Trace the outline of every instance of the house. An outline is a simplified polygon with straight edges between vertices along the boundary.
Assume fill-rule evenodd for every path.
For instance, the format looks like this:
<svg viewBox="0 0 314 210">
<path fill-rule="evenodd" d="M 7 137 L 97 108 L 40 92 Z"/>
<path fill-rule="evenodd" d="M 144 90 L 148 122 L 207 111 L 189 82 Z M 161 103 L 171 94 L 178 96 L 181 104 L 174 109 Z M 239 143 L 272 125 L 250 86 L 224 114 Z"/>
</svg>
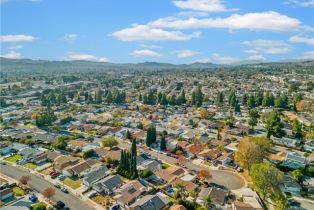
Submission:
<svg viewBox="0 0 314 210">
<path fill-rule="evenodd" d="M 100 163 L 101 162 L 92 159 L 88 159 L 88 160 L 78 163 L 77 164 L 72 166 L 72 165 L 67 167 L 62 171 L 64 175 L 71 177 L 71 176 L 75 176 L 79 177 L 83 175 L 84 175 L 84 173 L 90 169 L 95 165 Z"/>
<path fill-rule="evenodd" d="M 77 164 L 79 162 L 79 158 L 70 156 L 59 155 L 61 156 L 59 156 L 54 160 L 54 164 L 53 165 L 55 170 L 59 172 L 60 172 L 64 171 L 62 170 L 69 166 Z"/>
<path fill-rule="evenodd" d="M 8 154 L 11 153 L 13 146 L 12 142 L 8 141 L 1 141 L 0 144 L 0 154 L 3 155 L 3 156 Z"/>
<path fill-rule="evenodd" d="M 131 205 L 130 208 L 136 210 L 160 210 L 164 208 L 169 202 L 169 201 L 165 195 L 161 193 L 158 193 L 154 195 L 147 195 L 141 198 Z"/>
<path fill-rule="evenodd" d="M 132 203 L 143 193 L 149 190 L 148 189 L 148 188 L 143 185 L 139 180 L 134 180 L 124 185 L 120 188 L 115 191 L 115 193 L 118 195 L 114 197 L 117 201 L 117 203 L 126 208 Z"/>
<path fill-rule="evenodd" d="M 285 193 L 299 194 L 301 191 L 301 186 L 288 175 L 284 175 L 284 179 L 283 183 L 280 187 L 281 191 Z"/>
<path fill-rule="evenodd" d="M 236 201 L 232 203 L 232 210 L 258 210 L 254 208 L 249 204 L 245 203 L 244 203 L 240 201 Z"/>
<path fill-rule="evenodd" d="M 81 140 L 72 140 L 68 142 L 68 147 L 72 149 L 74 151 L 82 151 L 82 149 L 87 143 L 88 145 L 88 142 Z"/>
<path fill-rule="evenodd" d="M 48 160 L 47 158 L 47 154 L 45 153 L 39 153 L 41 154 L 34 156 L 36 157 L 33 157 L 31 161 L 37 164 L 38 165 L 39 165 L 47 161 Z"/>
<path fill-rule="evenodd" d="M 45 152 L 48 162 L 49 161 L 55 162 L 53 161 L 62 154 L 59 153 L 54 151 L 50 151 L 48 150 L 46 151 Z"/>
<path fill-rule="evenodd" d="M 314 193 L 314 178 L 310 177 L 306 177 L 304 181 L 303 180 L 303 185 L 307 188 L 309 193 Z"/>
<path fill-rule="evenodd" d="M 302 157 L 299 153 L 295 152 L 291 152 L 290 154 L 289 152 L 286 158 L 281 164 L 282 166 L 287 167 L 293 169 L 301 169 L 305 167 L 306 165 L 306 161 L 305 157 Z"/>
<path fill-rule="evenodd" d="M 312 140 L 310 140 L 306 141 L 303 147 L 303 150 L 307 152 L 313 152 L 314 150 L 314 139 Z"/>
<path fill-rule="evenodd" d="M 262 210 L 264 209 L 262 205 L 262 203 L 257 193 L 250 189 L 245 189 L 242 195 L 242 202 L 245 204 L 247 204 L 253 207 L 254 210 Z"/>
<path fill-rule="evenodd" d="M 275 145 L 276 144 L 281 145 L 289 147 L 296 147 L 300 145 L 301 144 L 301 140 L 296 138 L 289 138 L 285 137 L 279 138 L 272 136 L 271 135 L 271 139 Z"/>
<path fill-rule="evenodd" d="M 13 148 L 13 150 L 18 152 L 24 148 L 28 147 L 30 147 L 24 144 L 17 143 L 13 143 L 12 150 Z"/>
<path fill-rule="evenodd" d="M 41 151 L 30 147 L 26 147 L 22 149 L 17 153 L 21 155 L 22 155 L 24 160 L 29 161 L 41 154 L 44 152 Z"/>
<path fill-rule="evenodd" d="M 220 152 L 216 149 L 206 149 L 202 151 L 197 155 L 200 159 L 205 160 L 214 160 L 218 158 L 221 153 L 222 152 Z"/>
<path fill-rule="evenodd" d="M 198 191 L 199 189 L 198 190 L 198 185 L 190 181 L 186 181 L 180 178 L 175 178 L 171 183 L 172 187 L 175 187 L 176 184 L 181 184 L 183 185 L 185 190 L 190 193 L 190 192 L 194 191 Z"/>
<path fill-rule="evenodd" d="M 0 191 L 0 200 L 2 201 L 7 199 L 13 196 L 13 192 L 12 188 L 7 188 Z"/>
<path fill-rule="evenodd" d="M 90 187 L 92 184 L 93 183 L 109 175 L 110 171 L 109 172 L 108 168 L 104 165 L 97 168 L 93 169 L 84 175 L 83 184 L 88 187 Z"/>
<path fill-rule="evenodd" d="M 212 198 L 215 205 L 218 209 L 222 208 L 227 202 L 228 194 L 228 192 L 224 190 L 214 187 L 210 188 L 202 188 L 197 199 L 197 203 L 198 201 L 201 205 L 202 204 L 205 202 L 206 197 L 210 196 Z"/>
<path fill-rule="evenodd" d="M 92 188 L 99 193 L 103 193 L 107 195 L 111 195 L 115 190 L 123 184 L 123 183 L 119 176 L 115 175 L 110 175 L 92 184 Z"/>
<path fill-rule="evenodd" d="M 169 210 L 187 210 L 183 205 L 177 204 L 175 204 L 171 206 Z"/>
<path fill-rule="evenodd" d="M 137 166 L 138 170 L 142 170 L 147 169 L 153 171 L 153 172 L 158 170 L 162 169 L 162 166 L 160 161 L 156 159 L 153 159 L 149 157 L 145 154 L 140 154 L 137 158 Z"/>
<path fill-rule="evenodd" d="M 203 151 L 204 147 L 200 144 L 191 144 L 189 145 L 185 148 L 187 152 L 187 155 L 191 157 L 196 156 L 201 152 Z"/>
</svg>

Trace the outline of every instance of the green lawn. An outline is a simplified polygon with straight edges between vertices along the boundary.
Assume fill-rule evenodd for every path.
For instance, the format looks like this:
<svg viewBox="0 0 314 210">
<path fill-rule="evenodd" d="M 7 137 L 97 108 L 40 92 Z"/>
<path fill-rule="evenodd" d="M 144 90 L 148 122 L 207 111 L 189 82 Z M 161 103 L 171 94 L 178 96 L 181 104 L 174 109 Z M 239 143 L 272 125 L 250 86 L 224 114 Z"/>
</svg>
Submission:
<svg viewBox="0 0 314 210">
<path fill-rule="evenodd" d="M 170 167 L 170 165 L 166 163 L 162 163 L 162 168 L 164 169 L 168 169 L 166 168 Z"/>
<path fill-rule="evenodd" d="M 64 184 L 72 188 L 72 189 L 76 189 L 80 187 L 81 185 L 81 179 L 75 179 L 77 180 L 71 179 L 67 177 L 67 178 L 62 181 Z"/>
<path fill-rule="evenodd" d="M 17 162 L 18 160 L 22 158 L 22 156 L 18 154 L 14 155 L 5 159 L 6 160 L 13 163 Z"/>
<path fill-rule="evenodd" d="M 37 168 L 37 165 L 35 163 L 29 162 L 25 164 L 28 168 L 33 169 Z"/>
<path fill-rule="evenodd" d="M 25 191 L 19 187 L 14 187 L 13 190 L 13 194 L 17 196 L 21 196 L 25 195 Z"/>
</svg>

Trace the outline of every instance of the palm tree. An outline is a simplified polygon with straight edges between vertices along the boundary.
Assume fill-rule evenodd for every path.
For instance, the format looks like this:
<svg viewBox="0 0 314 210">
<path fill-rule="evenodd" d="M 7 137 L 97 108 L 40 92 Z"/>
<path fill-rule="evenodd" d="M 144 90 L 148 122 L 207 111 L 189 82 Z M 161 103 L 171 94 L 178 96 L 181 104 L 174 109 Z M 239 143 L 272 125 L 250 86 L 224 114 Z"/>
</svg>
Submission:
<svg viewBox="0 0 314 210">
<path fill-rule="evenodd" d="M 212 209 L 213 207 L 214 206 L 212 197 L 208 196 L 205 198 L 205 206 L 206 210 Z"/>
</svg>

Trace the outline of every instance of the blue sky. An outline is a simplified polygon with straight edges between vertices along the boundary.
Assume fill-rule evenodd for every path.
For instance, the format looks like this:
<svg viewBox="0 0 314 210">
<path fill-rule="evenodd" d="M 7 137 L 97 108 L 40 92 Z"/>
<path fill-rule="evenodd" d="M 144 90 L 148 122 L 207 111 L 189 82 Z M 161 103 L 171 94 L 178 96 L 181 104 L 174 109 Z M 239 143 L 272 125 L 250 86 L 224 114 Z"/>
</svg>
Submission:
<svg viewBox="0 0 314 210">
<path fill-rule="evenodd" d="M 178 0 L 87 0 L 1 0 L 1 56 L 8 58 L 23 58 L 57 60 L 88 60 L 119 63 L 153 61 L 175 63 L 209 62 L 229 64 L 245 60 L 274 61 L 288 59 L 314 59 L 314 0 Z"/>
</svg>

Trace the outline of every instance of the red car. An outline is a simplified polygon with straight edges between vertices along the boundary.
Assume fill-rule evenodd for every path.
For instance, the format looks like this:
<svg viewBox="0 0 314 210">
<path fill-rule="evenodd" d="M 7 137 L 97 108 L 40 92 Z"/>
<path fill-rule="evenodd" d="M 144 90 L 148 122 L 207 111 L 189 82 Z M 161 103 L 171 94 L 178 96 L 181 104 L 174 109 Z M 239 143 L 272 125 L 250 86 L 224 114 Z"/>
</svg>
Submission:
<svg viewBox="0 0 314 210">
<path fill-rule="evenodd" d="M 53 178 L 53 179 L 59 176 L 61 174 L 57 172 L 54 172 L 51 176 L 50 174 L 51 178 Z"/>
</svg>

